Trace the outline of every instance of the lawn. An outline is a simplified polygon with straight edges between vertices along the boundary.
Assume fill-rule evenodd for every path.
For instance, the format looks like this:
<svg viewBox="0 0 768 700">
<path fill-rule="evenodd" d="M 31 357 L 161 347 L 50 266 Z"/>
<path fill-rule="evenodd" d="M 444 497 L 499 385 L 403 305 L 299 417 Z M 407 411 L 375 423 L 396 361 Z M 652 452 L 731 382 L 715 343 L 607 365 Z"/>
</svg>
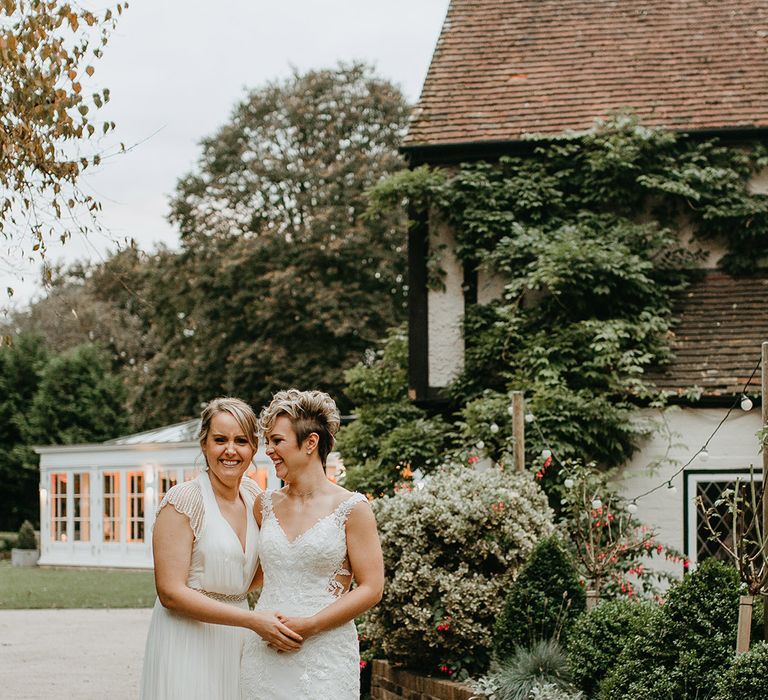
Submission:
<svg viewBox="0 0 768 700">
<path fill-rule="evenodd" d="M 155 595 L 153 573 L 149 571 L 132 571 L 109 569 L 12 567 L 8 560 L 0 561 L 0 609 L 81 608 L 145 608 L 154 605 Z"/>
</svg>

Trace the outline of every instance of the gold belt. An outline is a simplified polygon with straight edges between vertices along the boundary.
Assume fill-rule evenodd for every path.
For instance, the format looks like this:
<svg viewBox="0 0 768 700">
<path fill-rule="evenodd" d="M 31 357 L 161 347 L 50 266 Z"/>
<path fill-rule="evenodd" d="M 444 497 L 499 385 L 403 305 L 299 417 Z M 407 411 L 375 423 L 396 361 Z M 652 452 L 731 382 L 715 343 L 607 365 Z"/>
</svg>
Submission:
<svg viewBox="0 0 768 700">
<path fill-rule="evenodd" d="M 215 600 L 225 602 L 241 602 L 247 599 L 247 593 L 237 594 L 228 594 L 213 592 L 198 588 L 192 588 L 192 590 L 199 592 L 208 597 Z"/>
</svg>

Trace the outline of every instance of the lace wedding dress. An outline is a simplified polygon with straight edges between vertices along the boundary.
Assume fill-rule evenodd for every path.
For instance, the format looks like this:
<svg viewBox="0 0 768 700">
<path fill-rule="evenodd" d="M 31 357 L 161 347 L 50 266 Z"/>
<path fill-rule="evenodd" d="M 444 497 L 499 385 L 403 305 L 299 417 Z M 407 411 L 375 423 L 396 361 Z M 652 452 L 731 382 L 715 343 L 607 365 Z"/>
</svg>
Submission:
<svg viewBox="0 0 768 700">
<path fill-rule="evenodd" d="M 276 611 L 288 616 L 310 616 L 329 605 L 344 593 L 345 587 L 337 577 L 351 575 L 343 567 L 347 554 L 345 525 L 350 512 L 359 503 L 367 500 L 361 493 L 352 494 L 333 511 L 290 542 L 273 512 L 270 492 L 262 496 L 262 514 L 260 555 L 264 576 L 263 589 L 256 608 Z M 241 690 L 243 700 L 358 700 L 360 679 L 358 638 L 354 622 L 350 622 L 307 639 L 299 651 L 281 653 L 270 649 L 259 636 L 249 635 L 244 648 L 241 669 Z"/>
<path fill-rule="evenodd" d="M 237 700 L 239 696 L 239 665 L 247 629 L 199 622 L 164 608 L 157 599 L 152 614 L 145 652 L 141 688 L 141 700 Z M 187 584 L 191 588 L 203 591 L 209 597 L 247 609 L 246 593 L 253 578 L 258 561 L 259 529 L 253 514 L 254 501 L 259 490 L 256 483 L 246 477 L 241 480 L 240 493 L 246 507 L 247 526 L 245 552 L 237 535 L 220 511 L 207 473 L 203 472 L 195 480 L 179 484 L 170 489 L 159 506 L 158 513 L 167 505 L 188 516 L 194 539 Z"/>
</svg>

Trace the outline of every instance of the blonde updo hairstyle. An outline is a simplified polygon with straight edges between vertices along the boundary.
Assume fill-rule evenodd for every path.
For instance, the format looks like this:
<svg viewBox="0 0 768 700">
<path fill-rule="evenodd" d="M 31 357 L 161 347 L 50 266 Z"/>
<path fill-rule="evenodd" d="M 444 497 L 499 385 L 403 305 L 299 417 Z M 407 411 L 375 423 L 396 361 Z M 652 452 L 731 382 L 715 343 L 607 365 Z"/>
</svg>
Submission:
<svg viewBox="0 0 768 700">
<path fill-rule="evenodd" d="M 205 455 L 205 446 L 211 427 L 212 418 L 222 412 L 229 413 L 237 422 L 255 452 L 258 447 L 258 435 L 259 429 L 257 416 L 250 406 L 239 398 L 229 397 L 220 397 L 213 400 L 206 405 L 201 414 L 201 423 L 198 436 L 201 448 Z"/>
<path fill-rule="evenodd" d="M 303 391 L 294 388 L 277 392 L 273 397 L 269 405 L 262 410 L 259 421 L 262 432 L 268 433 L 282 414 L 288 417 L 296 435 L 297 443 L 300 447 L 311 433 L 315 433 L 319 436 L 318 451 L 324 470 L 327 458 L 333 447 L 336 434 L 340 426 L 340 416 L 334 400 L 327 393 L 320 391 Z"/>
</svg>

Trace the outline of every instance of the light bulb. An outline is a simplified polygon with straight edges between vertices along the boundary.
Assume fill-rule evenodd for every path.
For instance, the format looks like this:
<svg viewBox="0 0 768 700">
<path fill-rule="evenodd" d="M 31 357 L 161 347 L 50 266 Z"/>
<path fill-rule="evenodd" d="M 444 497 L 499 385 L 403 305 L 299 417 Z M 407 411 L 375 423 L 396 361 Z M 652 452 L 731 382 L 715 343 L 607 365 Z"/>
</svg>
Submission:
<svg viewBox="0 0 768 700">
<path fill-rule="evenodd" d="M 631 514 L 634 514 L 638 512 L 638 508 L 637 504 L 633 501 L 626 506 L 626 511 Z"/>
<path fill-rule="evenodd" d="M 597 509 L 601 508 L 602 504 L 602 502 L 600 498 L 599 497 L 595 497 L 591 502 L 592 508 L 597 510 Z"/>
<path fill-rule="evenodd" d="M 571 478 L 566 478 L 564 481 L 564 486 L 569 489 L 573 487 L 574 485 L 574 480 Z"/>
<path fill-rule="evenodd" d="M 747 396 L 743 395 L 740 402 L 740 406 L 742 410 L 746 412 L 750 411 L 753 407 L 753 403 L 751 399 Z"/>
<path fill-rule="evenodd" d="M 545 460 L 549 459 L 552 455 L 551 451 L 547 449 L 543 449 L 541 453 L 541 457 Z"/>
<path fill-rule="evenodd" d="M 498 433 L 500 428 L 499 427 L 496 423 L 492 423 L 489 427 L 491 433 L 494 434 Z"/>
<path fill-rule="evenodd" d="M 514 407 L 511 405 L 509 405 L 507 409 L 507 412 L 509 416 L 513 416 L 514 412 Z"/>
<path fill-rule="evenodd" d="M 530 423 L 534 422 L 535 418 L 534 414 L 530 413 L 526 413 L 524 417 L 524 419 L 526 423 Z"/>
<path fill-rule="evenodd" d="M 706 448 L 702 448 L 699 453 L 699 456 L 698 454 L 700 460 L 706 462 L 709 458 L 709 454 Z"/>
<path fill-rule="evenodd" d="M 476 448 L 482 450 L 485 446 L 485 445 L 484 441 L 480 440 L 478 440 L 475 444 Z"/>
</svg>

